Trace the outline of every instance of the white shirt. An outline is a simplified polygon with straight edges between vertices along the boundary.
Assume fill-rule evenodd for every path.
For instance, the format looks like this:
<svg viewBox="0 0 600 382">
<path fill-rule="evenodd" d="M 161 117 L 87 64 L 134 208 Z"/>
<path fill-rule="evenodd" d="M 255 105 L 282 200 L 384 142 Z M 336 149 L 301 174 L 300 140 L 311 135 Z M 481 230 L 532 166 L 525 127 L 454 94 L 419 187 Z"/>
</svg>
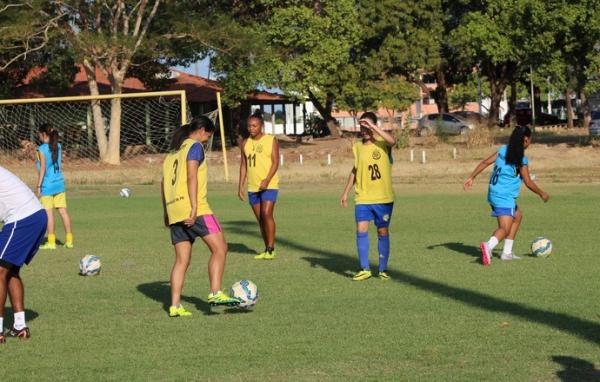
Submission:
<svg viewBox="0 0 600 382">
<path fill-rule="evenodd" d="M 0 167 L 0 220 L 7 224 L 23 219 L 35 213 L 43 208 L 35 195 L 28 186 L 24 183 L 15 175 L 1 166 Z"/>
</svg>

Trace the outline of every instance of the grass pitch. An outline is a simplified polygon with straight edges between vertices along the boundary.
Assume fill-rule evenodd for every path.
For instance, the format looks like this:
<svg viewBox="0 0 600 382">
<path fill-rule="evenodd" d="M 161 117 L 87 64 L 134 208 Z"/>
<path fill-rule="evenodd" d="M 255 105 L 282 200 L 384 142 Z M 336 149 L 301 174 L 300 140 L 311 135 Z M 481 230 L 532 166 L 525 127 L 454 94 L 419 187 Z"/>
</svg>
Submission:
<svg viewBox="0 0 600 382">
<path fill-rule="evenodd" d="M 461 193 L 458 186 L 436 186 L 434 192 L 421 185 L 399 185 L 391 229 L 390 282 L 374 278 L 357 284 L 348 277 L 358 268 L 355 247 L 353 208 L 341 209 L 337 203 L 342 184 L 284 188 L 276 208 L 278 258 L 271 262 L 252 260 L 252 255 L 263 246 L 248 204 L 237 201 L 234 186 L 216 185 L 208 198 L 224 229 L 230 249 L 224 283 L 226 287 L 241 278 L 252 279 L 259 287 L 260 299 L 254 311 L 222 310 L 214 314 L 207 305 L 207 250 L 200 241 L 196 244 L 184 291 L 184 303 L 195 314 L 189 318 L 170 319 L 165 309 L 169 302 L 169 274 L 174 254 L 167 229 L 161 227 L 161 207 L 157 186 L 134 186 L 131 199 L 118 198 L 118 187 L 83 187 L 69 192 L 69 208 L 74 224 L 76 248 L 72 250 L 41 251 L 23 274 L 26 285 L 27 318 L 33 337 L 29 342 L 10 340 L 0 348 L 5 367 L 0 372 L 0 380 L 156 381 L 169 380 L 257 381 L 404 380 L 435 381 L 585 381 L 600 380 L 600 260 L 596 245 L 600 212 L 600 190 L 597 185 L 559 185 L 546 187 L 553 199 L 545 206 L 534 194 L 524 191 L 519 203 L 525 219 L 515 245 L 515 253 L 524 257 L 522 261 L 502 262 L 496 257 L 486 269 L 479 263 L 478 244 L 494 230 L 495 220 L 490 218 L 483 187 L 472 193 Z M 554 241 L 554 254 L 546 260 L 527 257 L 529 242 L 541 234 Z M 79 258 L 87 254 L 100 255 L 103 265 L 100 277 L 77 276 Z M 371 231 L 371 257 L 376 271 L 376 235 Z M 8 308 L 4 326 L 10 325 L 13 317 Z"/>
</svg>

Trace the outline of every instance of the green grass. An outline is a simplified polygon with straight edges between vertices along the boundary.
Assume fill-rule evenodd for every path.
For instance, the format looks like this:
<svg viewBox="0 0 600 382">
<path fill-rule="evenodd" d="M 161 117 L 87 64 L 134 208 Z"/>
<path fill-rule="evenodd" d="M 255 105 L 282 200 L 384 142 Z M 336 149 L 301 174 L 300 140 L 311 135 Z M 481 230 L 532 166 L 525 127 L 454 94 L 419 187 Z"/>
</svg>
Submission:
<svg viewBox="0 0 600 382">
<path fill-rule="evenodd" d="M 80 188 L 69 193 L 69 208 L 74 222 L 76 249 L 39 252 L 32 265 L 23 269 L 28 320 L 34 337 L 25 343 L 12 340 L 0 348 L 4 363 L 0 380 L 118 380 L 319 381 L 340 380 L 499 381 L 598 380 L 600 373 L 600 261 L 597 248 L 600 210 L 598 185 L 564 185 L 547 187 L 553 199 L 546 205 L 528 191 L 519 200 L 525 219 L 514 249 L 526 258 L 518 262 L 500 262 L 496 257 L 487 269 L 478 263 L 478 243 L 488 237 L 495 225 L 482 188 L 467 194 L 444 185 L 423 193 L 424 186 L 399 186 L 391 229 L 392 251 L 388 283 L 375 278 L 357 284 L 348 277 L 358 266 L 355 251 L 353 209 L 338 208 L 339 184 L 283 189 L 276 210 L 279 258 L 271 263 L 252 260 L 253 253 L 263 247 L 249 206 L 236 200 L 234 187 L 221 185 L 212 190 L 209 200 L 225 231 L 230 250 L 224 282 L 225 286 L 245 277 L 259 285 L 260 299 L 254 311 L 211 314 L 206 302 L 208 283 L 206 273 L 207 249 L 197 241 L 184 292 L 184 301 L 195 316 L 170 320 L 164 308 L 169 302 L 168 277 L 173 258 L 168 231 L 161 226 L 161 207 L 156 187 L 134 187 L 131 199 L 118 198 L 118 187 Z M 530 241 L 541 234 L 554 241 L 554 253 L 548 260 L 526 257 Z M 78 277 L 78 259 L 86 254 L 100 255 L 103 265 L 100 277 Z M 371 258 L 375 262 L 376 236 L 371 232 Z"/>
</svg>

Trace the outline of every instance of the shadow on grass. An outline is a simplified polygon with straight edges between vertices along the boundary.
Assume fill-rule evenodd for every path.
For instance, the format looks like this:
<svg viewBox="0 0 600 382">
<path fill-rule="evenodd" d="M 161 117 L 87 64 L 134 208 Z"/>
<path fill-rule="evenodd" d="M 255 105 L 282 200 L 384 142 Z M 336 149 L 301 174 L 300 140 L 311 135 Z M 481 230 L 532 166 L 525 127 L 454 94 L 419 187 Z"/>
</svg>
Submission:
<svg viewBox="0 0 600 382">
<path fill-rule="evenodd" d="M 246 255 L 255 255 L 256 251 L 241 243 L 228 243 L 229 253 L 234 253 Z"/>
<path fill-rule="evenodd" d="M 405 272 L 388 269 L 388 273 L 393 281 L 450 299 L 468 306 L 493 312 L 507 314 L 563 331 L 579 337 L 594 344 L 600 344 L 600 324 L 570 315 L 536 308 L 520 303 L 516 303 L 478 292 L 427 279 Z M 349 274 L 357 265 L 357 260 L 340 253 L 311 247 L 282 237 L 277 237 L 277 243 L 306 253 L 311 256 L 301 257 L 313 267 L 319 266 L 347 278 Z M 241 235 L 254 236 L 255 232 L 248 230 L 248 221 L 231 221 L 224 223 L 228 231 Z"/>
<path fill-rule="evenodd" d="M 13 321 L 14 317 L 14 314 L 11 307 L 6 307 L 5 309 L 4 316 L 5 320 L 4 325 L 5 328 L 12 328 L 14 323 Z M 29 322 L 34 320 L 39 316 L 38 312 L 25 308 L 25 316 L 26 322 Z"/>
<path fill-rule="evenodd" d="M 169 281 L 158 281 L 156 282 L 146 283 L 138 285 L 137 288 L 142 294 L 154 300 L 163 304 L 163 310 L 168 311 L 170 306 L 171 298 Z M 210 304 L 202 299 L 192 296 L 181 295 L 181 300 L 188 303 L 195 305 L 197 309 L 201 311 L 206 315 L 217 314 L 211 310 Z"/>
<path fill-rule="evenodd" d="M 551 360 L 563 366 L 563 370 L 557 372 L 556 374 L 559 379 L 564 382 L 595 382 L 600 381 L 600 369 L 597 369 L 594 364 L 588 361 L 570 356 L 553 356 Z"/>
<path fill-rule="evenodd" d="M 442 243 L 428 246 L 427 249 L 431 250 L 435 249 L 439 247 L 443 247 L 455 252 L 474 257 L 480 258 L 481 254 L 480 250 L 477 246 L 467 245 L 461 242 L 448 242 L 446 243 Z"/>
</svg>

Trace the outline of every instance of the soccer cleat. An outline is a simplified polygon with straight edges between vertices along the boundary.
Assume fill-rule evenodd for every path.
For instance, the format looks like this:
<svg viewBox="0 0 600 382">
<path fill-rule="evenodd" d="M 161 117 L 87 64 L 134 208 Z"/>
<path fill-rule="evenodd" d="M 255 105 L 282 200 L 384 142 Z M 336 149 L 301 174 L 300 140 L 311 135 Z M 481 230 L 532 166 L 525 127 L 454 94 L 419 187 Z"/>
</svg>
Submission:
<svg viewBox="0 0 600 382">
<path fill-rule="evenodd" d="M 368 279 L 372 277 L 372 274 L 370 270 L 361 270 L 352 277 L 353 281 L 362 281 Z"/>
<path fill-rule="evenodd" d="M 382 280 L 389 280 L 390 278 L 390 277 L 387 273 L 386 271 L 380 271 L 379 274 L 379 278 Z"/>
<path fill-rule="evenodd" d="M 265 252 L 264 255 L 263 259 L 268 260 L 272 260 L 276 257 L 276 253 L 274 250 L 271 252 Z"/>
<path fill-rule="evenodd" d="M 172 317 L 183 317 L 190 316 L 193 314 L 185 309 L 182 305 L 178 305 L 180 307 L 170 306 L 169 311 L 169 316 Z"/>
<path fill-rule="evenodd" d="M 211 306 L 235 306 L 239 305 L 241 301 L 238 298 L 227 295 L 221 291 L 214 293 L 210 293 L 208 296 L 208 301 Z"/>
<path fill-rule="evenodd" d="M 488 246 L 486 242 L 484 242 L 480 244 L 480 248 L 482 256 L 482 262 L 484 266 L 488 266 L 491 262 L 491 255 Z"/>
<path fill-rule="evenodd" d="M 56 244 L 52 244 L 48 242 L 44 243 L 45 244 L 40 245 L 39 249 L 44 250 L 55 250 L 56 248 Z"/>
<path fill-rule="evenodd" d="M 72 242 L 66 242 L 64 245 L 65 248 L 70 249 L 74 248 L 74 246 Z"/>
<path fill-rule="evenodd" d="M 254 259 L 260 259 L 264 260 L 266 255 L 268 255 L 269 254 L 266 251 L 259 254 L 254 256 Z"/>
<path fill-rule="evenodd" d="M 31 337 L 30 331 L 28 327 L 25 327 L 19 330 L 18 330 L 13 327 L 12 329 L 8 331 L 5 335 L 9 337 L 13 337 L 23 339 L 27 339 Z"/>
<path fill-rule="evenodd" d="M 519 260 L 522 258 L 518 256 L 517 256 L 512 253 L 507 254 L 503 253 L 501 255 L 501 260 L 507 261 L 512 260 Z"/>
</svg>

